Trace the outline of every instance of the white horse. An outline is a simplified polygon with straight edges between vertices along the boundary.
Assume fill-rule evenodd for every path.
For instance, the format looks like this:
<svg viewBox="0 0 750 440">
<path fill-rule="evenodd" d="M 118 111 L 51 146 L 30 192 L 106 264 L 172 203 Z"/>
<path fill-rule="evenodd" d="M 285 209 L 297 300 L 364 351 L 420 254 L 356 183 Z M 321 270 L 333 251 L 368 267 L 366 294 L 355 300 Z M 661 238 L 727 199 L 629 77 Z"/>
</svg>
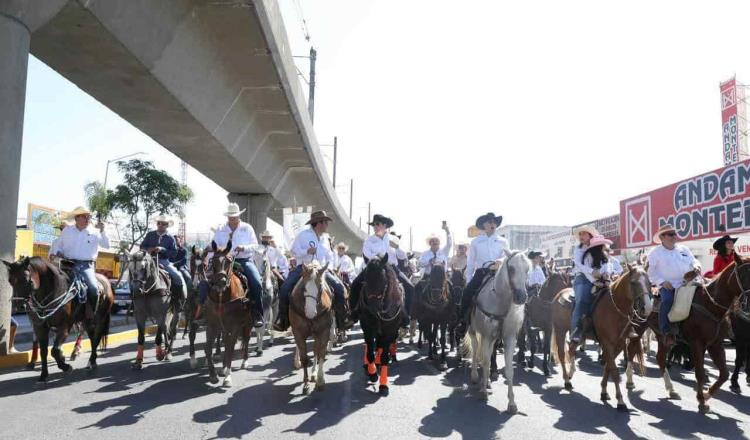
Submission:
<svg viewBox="0 0 750 440">
<path fill-rule="evenodd" d="M 273 346 L 274 342 L 274 338 L 272 326 L 278 311 L 278 288 L 267 253 L 267 249 L 261 252 L 256 250 L 253 254 L 253 259 L 261 277 L 261 292 L 263 316 L 263 326 L 253 329 L 256 336 L 256 346 L 255 351 L 258 356 L 262 355 L 264 347 L 263 346 L 264 335 L 269 335 L 269 346 Z"/>
<path fill-rule="evenodd" d="M 513 300 L 514 292 L 526 296 L 526 284 L 531 261 L 520 251 L 506 252 L 506 258 L 493 279 L 484 285 L 476 298 L 476 305 L 471 314 L 470 325 L 463 345 L 465 354 L 472 354 L 471 377 L 472 383 L 478 383 L 482 398 L 486 400 L 491 389 L 490 378 L 490 362 L 496 342 L 501 336 L 504 344 L 505 368 L 508 390 L 508 412 L 512 414 L 518 411 L 514 400 L 513 385 L 513 357 L 516 346 L 518 333 L 524 321 L 525 304 L 516 304 Z M 479 383 L 478 368 L 481 362 L 482 379 Z"/>
</svg>

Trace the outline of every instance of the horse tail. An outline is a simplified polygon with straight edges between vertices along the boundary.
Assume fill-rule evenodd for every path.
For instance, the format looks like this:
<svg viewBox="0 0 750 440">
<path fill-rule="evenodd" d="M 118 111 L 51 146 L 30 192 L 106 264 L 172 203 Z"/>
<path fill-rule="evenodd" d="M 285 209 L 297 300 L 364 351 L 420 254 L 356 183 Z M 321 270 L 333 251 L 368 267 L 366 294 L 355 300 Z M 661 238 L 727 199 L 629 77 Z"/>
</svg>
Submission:
<svg viewBox="0 0 750 440">
<path fill-rule="evenodd" d="M 550 346 L 551 354 L 555 363 L 555 364 L 560 365 L 561 363 L 558 354 L 558 348 L 556 340 L 555 330 L 554 326 L 553 326 L 551 334 L 551 344 Z"/>
<path fill-rule="evenodd" d="M 111 318 L 111 313 L 107 312 L 104 318 L 104 322 L 102 323 L 101 340 L 101 351 L 107 351 L 107 345 L 110 328 Z"/>
<path fill-rule="evenodd" d="M 639 371 L 641 376 L 646 376 L 646 368 L 644 358 L 644 354 L 642 341 L 637 339 L 637 344 L 632 344 L 636 346 L 635 357 L 637 361 L 639 367 Z M 627 345 L 626 348 L 627 350 Z"/>
<path fill-rule="evenodd" d="M 463 341 L 461 345 L 461 353 L 462 357 L 470 357 L 476 348 L 472 346 L 472 340 L 468 333 L 468 332 L 463 336 Z"/>
</svg>

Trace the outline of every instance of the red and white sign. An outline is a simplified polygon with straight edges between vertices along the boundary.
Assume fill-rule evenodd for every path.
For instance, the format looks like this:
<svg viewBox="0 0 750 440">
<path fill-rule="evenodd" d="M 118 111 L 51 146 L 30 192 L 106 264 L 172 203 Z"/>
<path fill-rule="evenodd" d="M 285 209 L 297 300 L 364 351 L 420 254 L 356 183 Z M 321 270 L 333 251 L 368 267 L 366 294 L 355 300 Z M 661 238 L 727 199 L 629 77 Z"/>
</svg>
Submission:
<svg viewBox="0 0 750 440">
<path fill-rule="evenodd" d="M 737 87 L 736 79 L 734 78 L 720 84 L 721 107 L 722 119 L 722 132 L 723 158 L 725 166 L 734 164 L 749 157 L 747 149 L 746 130 L 746 120 L 745 116 L 746 110 L 744 87 Z"/>
<path fill-rule="evenodd" d="M 735 164 L 625 200 L 620 202 L 621 233 L 623 248 L 645 247 L 653 244 L 653 236 L 663 224 L 674 225 L 681 240 L 693 240 L 720 236 L 726 233 L 740 233 L 750 231 L 750 159 Z M 726 232 L 719 230 L 722 225 L 726 228 Z"/>
</svg>

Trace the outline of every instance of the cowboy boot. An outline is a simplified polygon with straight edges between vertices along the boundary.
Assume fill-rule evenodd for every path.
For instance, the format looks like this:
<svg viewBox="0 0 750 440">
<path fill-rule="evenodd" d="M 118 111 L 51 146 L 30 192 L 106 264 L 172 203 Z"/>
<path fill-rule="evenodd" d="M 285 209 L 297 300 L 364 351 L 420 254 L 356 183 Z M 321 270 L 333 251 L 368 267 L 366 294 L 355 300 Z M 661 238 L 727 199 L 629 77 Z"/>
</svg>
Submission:
<svg viewBox="0 0 750 440">
<path fill-rule="evenodd" d="M 635 339 L 639 338 L 639 336 L 635 331 L 635 330 L 631 324 L 628 325 L 629 330 L 627 335 L 627 339 Z"/>
<path fill-rule="evenodd" d="M 278 317 L 276 321 L 273 326 L 274 330 L 280 332 L 286 332 L 290 325 L 288 314 L 289 307 L 287 303 L 283 299 L 279 301 L 278 313 Z"/>
<path fill-rule="evenodd" d="M 587 316 L 583 315 L 580 320 L 578 324 L 571 335 L 570 339 L 571 343 L 580 344 L 585 334 L 585 330 L 587 330 L 586 325 Z"/>
</svg>

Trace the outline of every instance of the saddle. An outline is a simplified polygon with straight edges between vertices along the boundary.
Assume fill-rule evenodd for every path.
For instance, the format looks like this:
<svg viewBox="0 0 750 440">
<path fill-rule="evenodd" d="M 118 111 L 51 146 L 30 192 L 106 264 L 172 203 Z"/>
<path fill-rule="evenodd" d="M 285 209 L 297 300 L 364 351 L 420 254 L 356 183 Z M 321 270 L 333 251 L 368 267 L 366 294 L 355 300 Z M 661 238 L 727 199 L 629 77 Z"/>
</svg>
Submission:
<svg viewBox="0 0 750 440">
<path fill-rule="evenodd" d="M 668 320 L 673 323 L 681 322 L 688 318 L 691 309 L 694 296 L 696 291 L 700 284 L 696 283 L 689 283 L 679 288 L 675 293 L 673 304 L 668 314 Z"/>
</svg>

